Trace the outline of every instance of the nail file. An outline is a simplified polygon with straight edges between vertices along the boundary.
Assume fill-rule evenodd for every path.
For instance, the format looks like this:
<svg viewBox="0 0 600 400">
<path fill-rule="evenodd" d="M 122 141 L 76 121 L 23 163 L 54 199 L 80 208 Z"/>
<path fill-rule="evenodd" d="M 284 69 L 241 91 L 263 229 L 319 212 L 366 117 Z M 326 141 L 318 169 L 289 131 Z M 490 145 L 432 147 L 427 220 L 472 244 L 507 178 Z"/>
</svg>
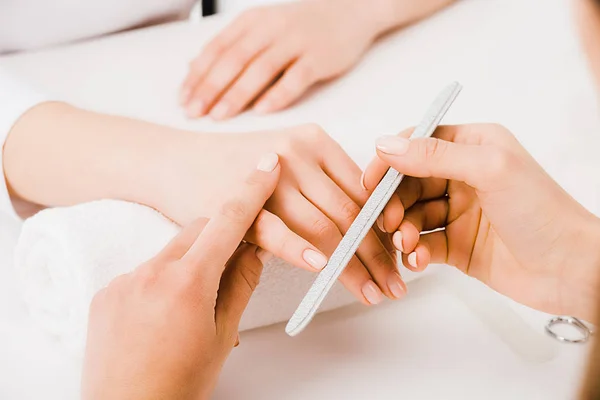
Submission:
<svg viewBox="0 0 600 400">
<path fill-rule="evenodd" d="M 324 269 L 319 274 L 311 287 L 290 319 L 285 329 L 287 335 L 294 336 L 301 332 L 310 322 L 328 293 L 344 270 L 361 243 L 405 176 L 392 168 L 389 169 L 367 201 L 333 253 Z M 411 139 L 431 136 L 460 92 L 462 87 L 458 82 L 454 82 L 440 93 L 428 110 L 424 118 L 414 131 Z"/>
</svg>

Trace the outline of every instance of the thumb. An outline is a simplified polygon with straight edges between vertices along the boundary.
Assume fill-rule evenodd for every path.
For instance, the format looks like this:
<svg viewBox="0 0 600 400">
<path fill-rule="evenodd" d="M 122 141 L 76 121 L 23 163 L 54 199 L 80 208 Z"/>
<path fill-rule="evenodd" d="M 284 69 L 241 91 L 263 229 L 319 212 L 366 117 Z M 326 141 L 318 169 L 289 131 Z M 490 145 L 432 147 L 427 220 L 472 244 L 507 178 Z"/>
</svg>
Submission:
<svg viewBox="0 0 600 400">
<path fill-rule="evenodd" d="M 436 138 L 420 138 L 411 140 L 400 136 L 385 136 L 377 139 L 377 156 L 384 162 L 401 173 L 418 178 L 432 177 L 460 181 L 464 182 L 476 189 L 483 190 L 497 182 L 501 178 L 508 175 L 511 163 L 509 153 L 498 147 L 489 145 L 456 143 Z"/>
<path fill-rule="evenodd" d="M 268 261 L 269 255 L 263 250 L 247 243 L 243 243 L 237 250 L 230 259 L 222 276 L 218 291 L 218 295 L 215 308 L 215 320 L 218 333 L 231 336 L 233 347 L 238 331 L 239 323 L 244 312 L 254 291 L 258 285 L 264 264 Z"/>
</svg>

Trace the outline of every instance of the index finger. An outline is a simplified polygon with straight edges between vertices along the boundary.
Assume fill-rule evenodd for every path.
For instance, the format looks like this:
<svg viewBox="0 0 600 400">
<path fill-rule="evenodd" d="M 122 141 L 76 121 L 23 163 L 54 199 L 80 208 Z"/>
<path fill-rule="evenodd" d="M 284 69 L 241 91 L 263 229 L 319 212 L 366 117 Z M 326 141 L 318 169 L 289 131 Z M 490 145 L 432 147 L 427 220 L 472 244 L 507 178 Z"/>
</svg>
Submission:
<svg viewBox="0 0 600 400">
<path fill-rule="evenodd" d="M 225 265 L 237 248 L 266 202 L 272 194 L 277 185 L 280 172 L 278 154 L 270 153 L 262 157 L 256 168 L 236 190 L 232 197 L 224 203 L 217 215 L 210 220 L 196 240 L 181 260 L 195 269 L 201 267 L 203 276 L 214 274 L 214 278 L 219 281 Z"/>
</svg>

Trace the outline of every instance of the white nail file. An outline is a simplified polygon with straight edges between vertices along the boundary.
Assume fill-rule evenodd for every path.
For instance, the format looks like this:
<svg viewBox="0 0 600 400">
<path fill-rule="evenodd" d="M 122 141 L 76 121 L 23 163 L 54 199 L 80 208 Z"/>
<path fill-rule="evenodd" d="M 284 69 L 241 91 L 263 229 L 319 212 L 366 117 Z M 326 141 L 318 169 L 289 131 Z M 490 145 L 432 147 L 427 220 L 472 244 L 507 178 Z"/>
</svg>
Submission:
<svg viewBox="0 0 600 400">
<path fill-rule="evenodd" d="M 285 330 L 288 335 L 294 336 L 301 332 L 310 322 L 328 293 L 344 270 L 361 243 L 401 182 L 404 175 L 390 167 L 387 172 L 367 201 L 333 253 L 324 269 L 319 274 L 311 287 L 290 319 Z M 411 138 L 418 138 L 431 136 L 463 87 L 455 81 L 440 93 L 428 110 L 424 118 L 414 131 Z"/>
</svg>

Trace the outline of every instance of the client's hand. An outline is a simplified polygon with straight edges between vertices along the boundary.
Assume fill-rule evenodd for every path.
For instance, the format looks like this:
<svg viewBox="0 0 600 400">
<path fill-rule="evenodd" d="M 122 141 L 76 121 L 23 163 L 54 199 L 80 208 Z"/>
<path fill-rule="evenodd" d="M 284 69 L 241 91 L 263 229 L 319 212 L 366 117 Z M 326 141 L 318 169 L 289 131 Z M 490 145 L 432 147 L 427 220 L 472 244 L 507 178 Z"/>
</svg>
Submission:
<svg viewBox="0 0 600 400">
<path fill-rule="evenodd" d="M 82 390 L 84 399 L 136 400 L 161 399 L 206 399 L 212 392 L 223 364 L 236 342 L 240 318 L 261 275 L 264 252 L 241 241 L 276 186 L 281 169 L 277 163 L 269 163 L 275 155 L 271 155 L 238 187 L 210 221 L 198 220 L 188 226 L 160 253 L 133 272 L 119 277 L 96 295 L 91 306 Z"/>
<path fill-rule="evenodd" d="M 571 314 L 591 319 L 597 302 L 596 283 L 600 266 L 600 224 L 598 219 L 586 210 L 555 183 L 507 130 L 497 125 L 440 126 L 433 138 L 408 140 L 409 132 L 404 132 L 399 137 L 382 137 L 377 144 L 378 158 L 371 163 L 364 174 L 364 184 L 369 188 L 374 188 L 389 166 L 411 177 L 403 181 L 394 200 L 383 211 L 385 231 L 392 233 L 395 246 L 403 253 L 403 263 L 412 270 L 422 270 L 430 263 L 447 263 L 482 281 L 494 289 L 524 304 L 550 313 Z"/>
<path fill-rule="evenodd" d="M 261 112 L 272 112 L 288 106 L 302 95 L 306 90 L 317 82 L 336 77 L 351 68 L 368 48 L 384 25 L 377 23 L 374 13 L 382 5 L 374 4 L 364 7 L 361 0 L 328 0 L 324 1 L 299 1 L 287 4 L 266 6 L 246 11 L 215 37 L 192 63 L 181 90 L 181 102 L 186 108 L 188 116 L 197 117 L 209 113 L 214 119 L 224 119 L 238 114 L 257 98 L 255 109 Z"/>
<path fill-rule="evenodd" d="M 218 207 L 243 178 L 243 172 L 254 165 L 262 153 L 275 152 L 281 156 L 281 178 L 276 189 L 245 239 L 296 265 L 314 271 L 321 269 L 326 263 L 325 256 L 312 250 L 311 243 L 325 255 L 330 256 L 367 199 L 369 193 L 360 186 L 361 171 L 339 145 L 318 127 L 307 125 L 283 130 L 242 134 L 193 134 L 184 145 L 179 144 L 168 161 L 162 163 L 156 187 L 146 197 L 158 200 L 153 206 L 184 226 L 199 216 L 211 217 L 218 211 Z M 373 229 L 368 235 L 339 280 L 364 304 L 376 304 L 382 300 L 382 291 L 391 298 L 401 298 L 406 291 L 398 271 L 394 251 L 389 251 L 385 243 L 392 245 L 388 238 L 382 242 Z M 296 234 L 305 239 L 300 241 Z"/>
</svg>

